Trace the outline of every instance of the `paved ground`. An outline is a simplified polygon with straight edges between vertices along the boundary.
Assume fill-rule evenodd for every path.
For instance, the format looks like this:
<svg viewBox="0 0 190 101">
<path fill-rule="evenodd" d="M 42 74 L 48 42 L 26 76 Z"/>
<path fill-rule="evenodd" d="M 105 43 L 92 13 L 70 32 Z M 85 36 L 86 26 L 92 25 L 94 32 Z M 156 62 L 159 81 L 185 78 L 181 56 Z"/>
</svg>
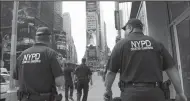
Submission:
<svg viewBox="0 0 190 101">
<path fill-rule="evenodd" d="M 105 90 L 104 83 L 102 80 L 101 76 L 98 76 L 97 73 L 94 73 L 93 76 L 93 85 L 91 86 L 90 87 L 88 99 L 88 101 L 103 101 L 103 95 Z M 117 77 L 112 88 L 113 93 L 113 97 L 119 96 L 120 95 L 120 91 L 117 85 L 118 81 L 118 75 Z M 73 95 L 74 95 L 73 97 L 75 101 L 76 101 L 76 90 Z M 60 91 L 63 95 L 64 96 L 64 91 Z M 65 101 L 64 97 L 63 100 L 61 101 Z"/>
</svg>

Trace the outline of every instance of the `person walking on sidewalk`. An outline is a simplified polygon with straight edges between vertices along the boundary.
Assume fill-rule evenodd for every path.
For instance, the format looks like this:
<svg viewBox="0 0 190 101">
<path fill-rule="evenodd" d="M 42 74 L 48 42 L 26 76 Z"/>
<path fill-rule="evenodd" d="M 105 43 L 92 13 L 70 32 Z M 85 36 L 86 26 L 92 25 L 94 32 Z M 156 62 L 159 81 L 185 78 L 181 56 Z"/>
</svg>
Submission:
<svg viewBox="0 0 190 101">
<path fill-rule="evenodd" d="M 177 95 L 176 101 L 187 101 L 187 98 L 184 93 L 182 89 L 182 85 L 181 85 L 179 73 L 172 57 L 162 43 L 158 42 L 151 37 L 147 36 L 143 34 L 143 26 L 142 22 L 138 19 L 133 18 L 132 20 L 131 18 L 123 28 L 124 31 L 125 29 L 126 38 L 122 40 L 121 40 L 117 43 L 112 51 L 109 64 L 108 72 L 106 76 L 105 82 L 106 90 L 104 96 L 105 100 L 110 100 L 112 95 L 112 91 L 111 88 L 116 76 L 116 74 L 120 69 L 120 80 L 119 85 L 121 92 L 121 101 L 165 101 L 164 93 L 161 89 L 161 87 L 163 80 L 163 76 L 162 71 L 166 71 L 167 74 L 174 86 L 176 91 Z"/>
<path fill-rule="evenodd" d="M 86 64 L 86 60 L 84 57 L 82 60 L 82 64 L 77 67 L 74 73 L 75 73 L 75 78 L 77 81 L 77 101 L 80 101 L 82 93 L 82 89 L 83 91 L 83 96 L 82 101 L 87 101 L 89 86 L 89 82 L 90 82 L 92 86 L 92 73 L 90 69 Z"/>
<path fill-rule="evenodd" d="M 48 28 L 46 27 L 41 27 L 37 30 L 35 39 L 36 43 L 31 47 L 22 52 L 20 56 L 17 59 L 16 68 L 14 68 L 13 77 L 16 81 L 17 86 L 18 84 L 19 89 L 17 95 L 18 93 L 18 100 L 21 101 L 52 101 L 56 100 L 57 101 L 61 101 L 62 97 L 62 95 L 58 94 L 57 89 L 56 91 L 56 86 L 60 86 L 64 85 L 64 79 L 63 72 L 60 65 L 60 61 L 57 58 L 58 55 L 57 52 L 50 48 L 48 47 L 51 43 L 51 34 Z"/>
<path fill-rule="evenodd" d="M 73 83 L 73 75 L 72 77 L 74 69 L 74 68 L 72 64 L 71 63 L 67 63 L 64 69 L 65 84 L 65 101 L 69 101 L 70 98 L 72 101 L 74 101 L 73 96 L 73 92 L 74 88 Z M 68 94 L 70 91 L 70 95 L 68 98 Z"/>
</svg>

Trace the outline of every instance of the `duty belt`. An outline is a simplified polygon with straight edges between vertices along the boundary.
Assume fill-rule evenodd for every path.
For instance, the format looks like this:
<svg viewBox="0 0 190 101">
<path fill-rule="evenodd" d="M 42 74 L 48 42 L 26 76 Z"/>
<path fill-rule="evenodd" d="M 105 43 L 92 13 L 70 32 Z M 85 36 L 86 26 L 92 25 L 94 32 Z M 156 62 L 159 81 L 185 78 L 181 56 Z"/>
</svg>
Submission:
<svg viewBox="0 0 190 101">
<path fill-rule="evenodd" d="M 23 92 L 23 98 L 25 98 L 33 100 L 37 100 L 48 101 L 52 99 L 52 93 L 47 93 L 35 94 Z"/>
<path fill-rule="evenodd" d="M 119 85 L 125 88 L 126 87 L 157 87 L 161 88 L 162 86 L 162 82 L 134 82 L 126 83 L 121 81 L 120 83 L 122 83 Z"/>
</svg>

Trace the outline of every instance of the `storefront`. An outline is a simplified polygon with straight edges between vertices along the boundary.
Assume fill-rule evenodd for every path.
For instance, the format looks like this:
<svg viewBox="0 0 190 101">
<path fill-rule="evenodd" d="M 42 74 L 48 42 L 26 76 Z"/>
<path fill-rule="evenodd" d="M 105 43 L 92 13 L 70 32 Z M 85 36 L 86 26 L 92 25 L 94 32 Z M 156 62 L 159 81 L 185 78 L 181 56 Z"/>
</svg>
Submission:
<svg viewBox="0 0 190 101">
<path fill-rule="evenodd" d="M 178 65 L 179 72 L 181 77 L 182 86 L 184 91 L 188 98 L 188 101 L 190 101 L 190 2 L 188 1 L 158 1 L 154 2 L 148 1 L 145 1 L 141 2 L 133 2 L 130 17 L 133 18 L 135 17 L 141 19 L 145 26 L 144 29 L 144 33 L 163 43 L 164 45 L 169 51 L 172 55 Z M 175 92 L 173 88 L 173 86 L 171 86 L 171 98 L 174 99 L 175 97 Z M 164 80 L 167 80 L 168 78 L 164 72 Z"/>
</svg>

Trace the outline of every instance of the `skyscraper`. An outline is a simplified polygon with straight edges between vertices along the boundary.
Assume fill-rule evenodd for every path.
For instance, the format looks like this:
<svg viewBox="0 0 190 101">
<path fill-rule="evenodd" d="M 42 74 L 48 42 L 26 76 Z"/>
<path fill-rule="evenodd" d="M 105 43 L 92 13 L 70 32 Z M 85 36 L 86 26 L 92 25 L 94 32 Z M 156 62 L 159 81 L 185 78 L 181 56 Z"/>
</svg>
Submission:
<svg viewBox="0 0 190 101">
<path fill-rule="evenodd" d="M 63 29 L 66 33 L 66 40 L 67 54 L 67 61 L 73 63 L 77 63 L 77 54 L 76 49 L 72 35 L 71 28 L 71 18 L 69 13 L 67 12 L 63 14 Z"/>
</svg>

